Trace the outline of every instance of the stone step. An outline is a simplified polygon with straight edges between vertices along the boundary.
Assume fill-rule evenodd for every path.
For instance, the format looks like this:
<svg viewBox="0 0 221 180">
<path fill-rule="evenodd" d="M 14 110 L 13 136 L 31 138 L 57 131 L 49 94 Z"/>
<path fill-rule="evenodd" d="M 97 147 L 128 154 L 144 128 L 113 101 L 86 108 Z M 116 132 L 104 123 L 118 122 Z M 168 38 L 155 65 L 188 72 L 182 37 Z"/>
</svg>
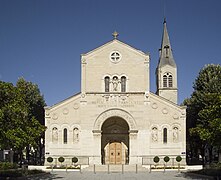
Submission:
<svg viewBox="0 0 221 180">
<path fill-rule="evenodd" d="M 141 172 L 148 171 L 148 169 L 144 167 L 141 166 L 143 165 L 122 165 L 124 166 L 120 165 L 109 165 L 109 167 L 108 166 L 108 165 L 92 165 L 82 170 L 83 171 L 94 171 L 95 169 L 95 172 L 122 172 L 122 171 L 127 172 Z M 109 168 L 109 170 L 107 169 Z"/>
</svg>

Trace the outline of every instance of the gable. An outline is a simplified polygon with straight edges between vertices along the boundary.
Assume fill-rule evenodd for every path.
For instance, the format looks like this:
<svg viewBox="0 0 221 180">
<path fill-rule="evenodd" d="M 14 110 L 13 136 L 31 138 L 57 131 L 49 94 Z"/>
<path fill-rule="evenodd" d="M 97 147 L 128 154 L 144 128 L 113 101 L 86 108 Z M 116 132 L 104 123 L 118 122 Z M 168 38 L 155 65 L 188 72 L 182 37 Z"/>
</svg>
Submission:
<svg viewBox="0 0 221 180">
<path fill-rule="evenodd" d="M 149 55 L 142 52 L 120 41 L 115 39 L 96 49 L 87 53 L 87 54 L 82 55 L 82 82 L 85 86 L 85 91 L 83 88 L 82 92 L 104 92 L 103 85 L 104 77 L 108 76 L 112 79 L 115 75 L 119 78 L 123 76 L 127 77 L 130 82 L 129 91 L 138 92 L 149 90 Z"/>
</svg>

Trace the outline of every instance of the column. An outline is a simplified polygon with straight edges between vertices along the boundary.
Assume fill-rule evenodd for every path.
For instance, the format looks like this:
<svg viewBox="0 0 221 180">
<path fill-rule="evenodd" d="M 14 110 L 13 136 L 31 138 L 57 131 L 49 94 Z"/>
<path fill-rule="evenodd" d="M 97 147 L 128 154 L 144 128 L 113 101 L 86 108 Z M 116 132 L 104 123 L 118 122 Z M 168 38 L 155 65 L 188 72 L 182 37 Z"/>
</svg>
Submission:
<svg viewBox="0 0 221 180">
<path fill-rule="evenodd" d="M 140 148 L 136 145 L 138 145 L 137 140 L 137 136 L 138 130 L 130 130 L 129 133 L 129 147 L 130 145 L 129 150 L 129 164 L 137 164 L 138 162 L 138 148 Z"/>
<path fill-rule="evenodd" d="M 90 165 L 95 164 L 101 164 L 101 130 L 93 130 L 92 133 L 93 131 L 94 142 L 93 155 L 94 156 L 90 158 L 89 163 Z"/>
</svg>

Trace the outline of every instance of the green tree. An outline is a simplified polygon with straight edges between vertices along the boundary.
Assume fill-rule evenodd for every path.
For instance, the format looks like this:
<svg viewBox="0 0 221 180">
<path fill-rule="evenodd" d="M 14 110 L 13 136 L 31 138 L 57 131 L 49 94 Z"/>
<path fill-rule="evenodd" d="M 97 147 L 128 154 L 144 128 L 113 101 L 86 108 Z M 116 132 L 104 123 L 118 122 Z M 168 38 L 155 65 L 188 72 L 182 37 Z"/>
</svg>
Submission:
<svg viewBox="0 0 221 180">
<path fill-rule="evenodd" d="M 23 78 L 21 78 L 17 81 L 16 86 L 21 94 L 22 94 L 23 98 L 27 104 L 28 106 L 28 118 L 31 124 L 32 122 L 30 121 L 38 121 L 37 126 L 42 128 L 43 127 L 39 124 L 44 125 L 44 106 L 46 106 L 43 95 L 41 94 L 39 89 L 37 85 L 27 81 Z M 32 145 L 28 145 L 26 148 L 27 153 L 27 159 L 29 162 L 29 156 L 31 148 L 34 148 L 35 152 L 34 153 L 35 159 L 36 159 L 38 155 L 40 160 L 41 160 L 43 155 L 42 154 L 42 150 L 44 145 L 42 144 L 42 140 L 40 139 L 44 139 L 44 133 L 42 133 L 41 136 L 35 135 L 36 139 L 35 140 L 36 144 Z"/>
<path fill-rule="evenodd" d="M 25 94 L 20 85 L 14 87 L 13 84 L 0 81 L 0 149 L 12 149 L 20 154 L 20 158 L 22 158 L 22 151 L 27 147 L 31 146 L 36 147 L 38 143 L 38 140 L 44 132 L 45 128 L 37 119 L 35 115 L 31 111 L 35 112 L 35 111 L 30 102 L 31 100 L 27 98 L 26 94 Z"/>
<path fill-rule="evenodd" d="M 199 74 L 194 83 L 193 88 L 194 90 L 190 98 L 185 100 L 183 104 L 187 106 L 187 143 L 192 155 L 196 156 L 198 154 L 198 150 L 200 150 L 202 156 L 204 157 L 205 146 L 209 147 L 210 152 L 212 152 L 212 147 L 215 146 L 219 148 L 221 147 L 217 141 L 220 142 L 220 133 L 219 129 L 220 117 L 220 106 L 221 84 L 221 65 L 208 65 L 200 70 Z M 216 132 L 214 129 L 216 125 Z"/>
</svg>

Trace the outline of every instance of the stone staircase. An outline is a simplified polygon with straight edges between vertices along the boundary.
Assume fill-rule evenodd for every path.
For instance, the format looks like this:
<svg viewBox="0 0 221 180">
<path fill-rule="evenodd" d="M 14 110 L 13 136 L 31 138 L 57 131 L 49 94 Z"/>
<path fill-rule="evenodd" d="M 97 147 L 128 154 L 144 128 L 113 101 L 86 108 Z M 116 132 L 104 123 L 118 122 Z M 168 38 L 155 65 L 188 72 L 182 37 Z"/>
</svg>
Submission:
<svg viewBox="0 0 221 180">
<path fill-rule="evenodd" d="M 118 173 L 127 172 L 143 172 L 148 171 L 148 169 L 144 167 L 141 166 L 143 165 L 108 165 L 110 166 L 106 165 L 90 165 L 89 167 L 82 169 L 82 172 L 91 171 L 100 172 L 115 173 L 120 172 Z"/>
</svg>

